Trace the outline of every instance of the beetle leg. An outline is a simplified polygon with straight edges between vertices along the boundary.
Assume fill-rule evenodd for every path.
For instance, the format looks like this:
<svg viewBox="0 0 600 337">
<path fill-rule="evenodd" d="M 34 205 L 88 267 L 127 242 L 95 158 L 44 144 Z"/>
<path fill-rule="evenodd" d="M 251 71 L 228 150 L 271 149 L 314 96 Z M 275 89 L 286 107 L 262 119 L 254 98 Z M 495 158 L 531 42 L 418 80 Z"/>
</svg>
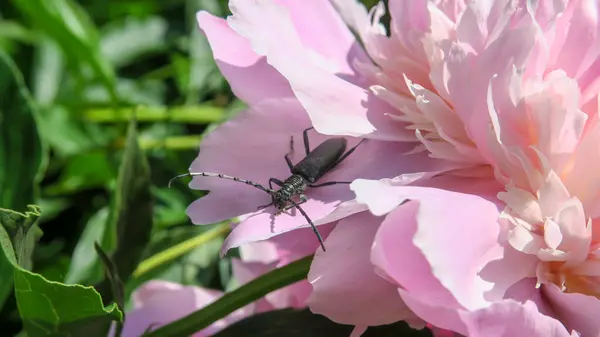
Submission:
<svg viewBox="0 0 600 337">
<path fill-rule="evenodd" d="M 309 140 L 307 132 L 312 129 L 314 129 L 314 127 L 312 127 L 305 129 L 303 132 L 303 139 L 304 143 L 305 151 L 307 157 L 310 152 Z"/>
<path fill-rule="evenodd" d="M 292 135 L 290 138 L 290 150 L 284 157 L 288 166 L 290 170 L 290 172 L 292 171 L 294 166 L 289 156 L 293 153 L 294 149 L 294 139 Z"/>
<path fill-rule="evenodd" d="M 290 172 L 292 171 L 294 166 L 290 158 L 289 157 L 290 153 L 289 153 L 284 156 L 284 157 L 289 168 Z"/>
<path fill-rule="evenodd" d="M 271 203 L 264 205 L 259 206 L 257 207 L 257 211 L 259 211 L 268 207 L 274 204 L 273 203 L 272 201 Z"/>
<path fill-rule="evenodd" d="M 302 194 L 299 195 L 300 202 L 297 202 L 296 205 L 300 205 L 303 204 L 308 201 L 308 199 L 306 195 Z M 289 210 L 293 208 L 295 208 L 294 204 L 291 204 L 282 209 L 277 212 L 276 215 L 278 215 Z"/>
<path fill-rule="evenodd" d="M 274 178 L 270 178 L 269 181 L 269 187 L 272 191 L 273 189 L 272 183 L 273 185 L 273 183 L 279 186 L 283 186 L 283 182 L 278 179 Z M 273 200 L 271 203 L 264 205 L 259 206 L 257 207 L 257 211 L 268 207 L 274 204 Z"/>
<path fill-rule="evenodd" d="M 269 188 L 272 189 L 273 189 L 272 184 L 273 183 L 279 186 L 282 186 L 284 184 L 281 180 L 274 178 L 270 178 L 269 181 Z"/>
<path fill-rule="evenodd" d="M 326 251 L 325 246 L 322 238 L 318 230 L 312 221 L 308 216 L 304 210 L 296 203 L 293 201 L 291 201 L 292 205 L 294 205 L 296 209 L 298 209 L 307 221 L 313 230 L 313 231 L 317 237 L 318 240 L 323 251 Z"/>
</svg>

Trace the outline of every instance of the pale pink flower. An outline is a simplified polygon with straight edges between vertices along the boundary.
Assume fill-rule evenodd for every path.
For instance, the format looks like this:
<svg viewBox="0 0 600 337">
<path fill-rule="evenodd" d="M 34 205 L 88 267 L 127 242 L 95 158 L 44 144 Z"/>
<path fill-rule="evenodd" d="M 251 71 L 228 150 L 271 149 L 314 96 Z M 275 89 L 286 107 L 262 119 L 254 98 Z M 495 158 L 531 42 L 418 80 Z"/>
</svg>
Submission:
<svg viewBox="0 0 600 337">
<path fill-rule="evenodd" d="M 313 145 L 332 135 L 369 138 L 344 164 L 327 176 L 327 180 L 355 180 L 351 186 L 356 197 L 344 186 L 311 190 L 305 209 L 317 225 L 337 222 L 326 240 L 327 252 L 317 251 L 309 276 L 313 289 L 308 299 L 309 307 L 337 322 L 356 325 L 355 336 L 369 326 L 405 320 L 415 327 L 433 326 L 469 336 L 598 336 L 600 321 L 594 318 L 600 307 L 600 270 L 597 235 L 593 229 L 599 215 L 600 129 L 598 122 L 598 13 L 597 0 L 484 1 L 434 0 L 390 0 L 390 36 L 379 22 L 385 10 L 381 3 L 369 12 L 356 1 L 230 1 L 233 16 L 224 21 L 201 11 L 197 21 L 209 39 L 217 64 L 238 96 L 251 108 L 206 136 L 201 152 L 190 171 L 221 172 L 265 183 L 271 177 L 283 178 L 289 175 L 284 158 L 292 134 L 299 145 L 303 128 L 315 126 Z M 188 213 L 195 223 L 206 224 L 241 215 L 241 220 L 222 250 L 307 226 L 304 217 L 285 215 L 274 218 L 272 210 L 254 212 L 257 205 L 269 203 L 268 195 L 239 183 L 196 177 L 190 186 L 212 192 L 190 206 Z M 364 49 L 357 43 L 348 26 L 361 38 Z M 302 148 L 296 148 L 294 162 L 303 156 Z M 359 139 L 349 138 L 351 146 Z"/>
<path fill-rule="evenodd" d="M 121 336 L 126 337 L 141 337 L 145 331 L 155 330 L 161 326 L 181 318 L 196 311 L 217 300 L 224 294 L 220 291 L 193 286 L 186 286 L 171 282 L 154 280 L 144 284 L 132 294 L 133 304 L 133 309 L 127 313 Z M 224 318 L 219 320 L 208 327 L 192 335 L 194 337 L 201 337 L 210 336 L 236 321 L 246 317 L 249 313 L 248 308 L 242 308 Z"/>
</svg>

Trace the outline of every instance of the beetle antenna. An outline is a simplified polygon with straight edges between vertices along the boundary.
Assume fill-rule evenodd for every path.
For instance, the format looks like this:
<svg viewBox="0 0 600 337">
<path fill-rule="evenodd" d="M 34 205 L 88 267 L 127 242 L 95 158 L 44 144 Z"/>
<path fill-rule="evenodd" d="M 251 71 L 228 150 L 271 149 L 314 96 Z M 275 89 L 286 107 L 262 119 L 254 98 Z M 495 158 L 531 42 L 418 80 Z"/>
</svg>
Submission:
<svg viewBox="0 0 600 337">
<path fill-rule="evenodd" d="M 274 190 L 265 187 L 258 183 L 252 181 L 239 178 L 238 177 L 230 176 L 218 173 L 200 172 L 193 172 L 189 173 L 178 175 L 169 180 L 168 187 L 170 188 L 173 181 L 183 177 L 190 176 L 216 177 L 218 178 L 231 180 L 249 185 L 261 190 L 269 194 L 274 193 Z"/>
<path fill-rule="evenodd" d="M 308 216 L 304 210 L 295 202 L 293 200 L 289 200 L 289 201 L 295 208 L 299 210 L 302 215 L 303 215 L 310 225 L 318 240 L 323 251 L 326 251 L 325 247 L 324 242 L 317 228 L 312 221 Z"/>
</svg>

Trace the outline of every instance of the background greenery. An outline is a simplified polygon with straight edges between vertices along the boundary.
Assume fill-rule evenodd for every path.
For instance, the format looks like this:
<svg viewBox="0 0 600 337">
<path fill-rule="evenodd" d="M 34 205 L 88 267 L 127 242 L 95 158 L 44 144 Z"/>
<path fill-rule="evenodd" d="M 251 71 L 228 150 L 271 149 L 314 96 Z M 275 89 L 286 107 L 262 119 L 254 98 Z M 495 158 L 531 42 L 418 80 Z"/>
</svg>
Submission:
<svg viewBox="0 0 600 337">
<path fill-rule="evenodd" d="M 229 225 L 192 226 L 185 213 L 186 207 L 203 193 L 187 189 L 187 181 L 176 183 L 173 189 L 167 189 L 168 179 L 185 171 L 197 154 L 202 135 L 244 108 L 244 104 L 235 99 L 215 65 L 206 39 L 196 27 L 195 13 L 202 8 L 222 17 L 229 13 L 225 0 L 173 0 L 169 1 L 129 0 L 13 0 L 0 6 L 0 206 L 0 322 L 3 336 L 104 336 L 112 319 L 119 320 L 129 306 L 129 293 L 144 281 L 155 278 L 219 289 L 231 289 L 237 285 L 231 278 L 230 259 L 218 259 L 218 252 Z M 309 259 L 262 278 L 209 309 L 225 314 L 271 290 L 303 278 L 310 263 Z M 273 319 L 253 321 L 223 332 L 222 336 L 246 334 L 258 337 L 267 321 L 272 333 L 286 334 L 304 329 L 333 323 L 305 312 L 275 312 L 279 325 L 273 326 Z M 194 331 L 215 321 L 203 311 L 193 317 L 193 326 L 182 324 L 152 335 L 160 336 L 178 335 L 177 331 Z M 347 337 L 350 327 L 337 326 L 339 334 Z M 317 336 L 315 331 L 298 334 Z M 376 330 L 374 335 L 383 336 L 383 330 Z"/>
</svg>

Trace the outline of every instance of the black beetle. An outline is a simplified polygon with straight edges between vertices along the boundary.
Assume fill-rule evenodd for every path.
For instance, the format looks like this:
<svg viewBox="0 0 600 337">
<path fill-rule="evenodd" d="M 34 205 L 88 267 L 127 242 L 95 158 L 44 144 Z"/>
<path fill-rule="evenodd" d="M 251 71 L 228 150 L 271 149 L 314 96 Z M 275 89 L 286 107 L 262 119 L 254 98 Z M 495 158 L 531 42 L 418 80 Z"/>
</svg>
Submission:
<svg viewBox="0 0 600 337">
<path fill-rule="evenodd" d="M 323 250 L 326 250 L 321 236 L 316 227 L 300 205 L 308 200 L 304 192 L 309 187 L 314 188 L 342 184 L 347 184 L 351 182 L 344 182 L 332 181 L 319 184 L 314 184 L 327 173 L 332 170 L 351 154 L 366 139 L 363 139 L 356 145 L 346 152 L 347 142 L 345 138 L 338 137 L 328 139 L 311 151 L 309 145 L 308 132 L 313 127 L 303 130 L 303 137 L 306 156 L 301 161 L 294 165 L 289 157 L 293 149 L 293 136 L 290 141 L 291 150 L 284 157 L 292 175 L 283 181 L 275 178 L 269 178 L 269 189 L 260 184 L 240 178 L 217 173 L 201 172 L 194 172 L 176 176 L 169 181 L 169 187 L 174 179 L 186 176 L 195 176 L 216 177 L 241 182 L 262 190 L 271 195 L 272 201 L 266 205 L 259 206 L 258 210 L 268 207 L 272 205 L 279 210 L 276 215 L 295 207 L 304 216 L 316 235 Z M 278 185 L 280 189 L 274 190 L 272 184 Z M 292 200 L 296 195 L 300 201 Z"/>
</svg>

